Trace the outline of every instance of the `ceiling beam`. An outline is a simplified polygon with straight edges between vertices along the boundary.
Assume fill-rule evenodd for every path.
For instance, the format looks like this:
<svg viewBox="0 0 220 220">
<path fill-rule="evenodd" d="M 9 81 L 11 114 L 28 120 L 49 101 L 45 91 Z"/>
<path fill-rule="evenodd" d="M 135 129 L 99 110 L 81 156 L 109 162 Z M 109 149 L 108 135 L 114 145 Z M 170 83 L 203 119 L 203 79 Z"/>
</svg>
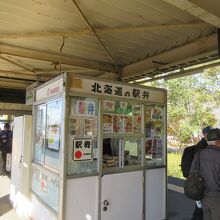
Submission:
<svg viewBox="0 0 220 220">
<path fill-rule="evenodd" d="M 178 78 L 192 75 L 201 73 L 202 72 L 206 69 L 218 66 L 220 65 L 220 62 L 214 62 L 216 63 L 208 64 L 201 66 L 185 70 L 179 70 L 178 72 L 174 72 L 166 75 L 155 77 L 151 79 L 143 80 L 135 83 L 142 85 L 151 82 L 163 79 L 166 80 L 174 79 Z"/>
<path fill-rule="evenodd" d="M 26 104 L 12 103 L 7 103 L 3 102 L 5 103 L 0 102 L 0 109 L 3 110 L 13 110 L 11 111 L 15 110 L 15 111 L 19 110 L 30 111 L 32 110 L 32 106 L 28 105 L 30 106 L 24 105 Z"/>
<path fill-rule="evenodd" d="M 116 61 L 114 59 L 110 51 L 109 50 L 104 44 L 101 39 L 98 35 L 95 30 L 92 26 L 87 18 L 79 6 L 77 2 L 78 1 L 73 0 L 72 1 L 81 17 L 82 17 L 88 28 L 93 35 L 97 40 L 107 55 L 108 57 L 115 66 L 118 66 Z"/>
<path fill-rule="evenodd" d="M 153 71 L 158 68 L 160 69 L 161 68 L 171 66 L 175 63 L 180 62 L 183 60 L 190 60 L 194 57 L 196 56 L 198 57 L 202 57 L 204 53 L 211 52 L 209 51 L 216 52 L 217 52 L 217 36 L 218 35 L 214 34 L 207 37 L 204 37 L 187 44 L 170 50 L 156 55 L 142 60 L 124 67 L 122 69 L 122 79 L 124 80 L 137 76 L 143 75 Z M 153 61 L 157 61 L 164 64 L 159 65 L 155 66 L 155 62 Z"/>
<path fill-rule="evenodd" d="M 200 19 L 216 27 L 220 28 L 220 13 L 219 9 L 220 7 L 220 3 L 219 1 L 209 0 L 180 0 L 163 0 L 166 2 L 182 10 L 187 12 Z M 214 1 L 213 5 L 212 2 L 212 1 Z"/>
<path fill-rule="evenodd" d="M 25 72 L 16 71 L 12 71 L 4 70 L 0 69 L 0 77 L 4 77 L 13 78 L 28 80 L 34 80 L 32 81 L 38 80 L 36 75 L 27 73 Z"/>
<path fill-rule="evenodd" d="M 8 82 L 19 83 L 27 85 L 31 83 L 34 83 L 32 82 L 36 80 L 31 80 L 16 78 L 10 78 L 4 77 L 0 77 L 0 81 L 3 82 Z"/>
<path fill-rule="evenodd" d="M 61 59 L 61 64 L 64 64 L 72 66 L 80 67 L 80 68 L 96 70 L 101 71 L 118 73 L 118 69 L 113 65 L 108 63 L 98 62 L 88 60 L 84 60 L 77 58 L 76 58 L 69 56 L 65 56 L 58 54 L 41 51 L 30 49 L 8 45 L 0 43 L 0 54 L 6 54 L 21 57 L 50 62 L 59 64 Z"/>
<path fill-rule="evenodd" d="M 0 54 L 0 59 L 1 59 L 7 62 L 19 67 L 31 73 L 35 73 L 34 74 L 36 73 L 32 70 L 26 67 L 25 66 L 18 63 L 10 59 L 6 58 L 1 55 Z"/>
<path fill-rule="evenodd" d="M 96 33 L 100 34 L 111 33 L 136 32 L 147 31 L 157 30 L 161 30 L 174 29 L 174 30 L 179 29 L 191 29 L 200 28 L 204 29 L 213 27 L 211 25 L 204 22 L 199 22 L 197 23 L 187 23 L 171 24 L 153 25 L 133 26 L 124 27 L 110 28 L 103 29 L 95 28 Z M 4 34 L 0 34 L 0 39 L 15 39 L 26 38 L 47 37 L 75 37 L 87 35 L 91 34 L 90 30 L 89 29 L 87 30 L 77 31 L 73 31 L 53 32 L 45 32 L 25 33 L 18 33 Z"/>
<path fill-rule="evenodd" d="M 0 88 L 8 88 L 13 89 L 11 88 L 18 89 L 24 89 L 22 90 L 26 89 L 27 85 L 26 83 L 16 82 L 11 82 L 11 80 L 7 81 L 4 81 L 0 80 Z"/>
<path fill-rule="evenodd" d="M 93 70 L 81 69 L 73 67 L 63 67 L 62 70 L 64 72 L 76 72 L 76 73 L 78 72 L 82 73 L 87 72 L 91 73 L 89 72 L 95 73 L 99 71 Z M 36 74 L 41 74 L 46 73 L 51 74 L 56 73 L 60 70 L 56 68 L 57 69 L 53 69 L 49 68 L 50 69 L 35 70 Z"/>
</svg>

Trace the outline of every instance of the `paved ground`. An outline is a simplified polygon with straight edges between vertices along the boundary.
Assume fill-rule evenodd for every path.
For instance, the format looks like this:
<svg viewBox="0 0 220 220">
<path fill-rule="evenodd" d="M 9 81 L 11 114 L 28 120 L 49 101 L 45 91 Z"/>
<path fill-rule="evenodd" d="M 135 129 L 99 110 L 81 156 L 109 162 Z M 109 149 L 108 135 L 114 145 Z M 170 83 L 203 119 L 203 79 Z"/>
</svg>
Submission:
<svg viewBox="0 0 220 220">
<path fill-rule="evenodd" d="M 195 202 L 187 198 L 183 193 L 183 180 L 178 179 L 170 177 L 168 177 L 168 207 L 167 205 L 168 213 L 168 220 L 188 220 L 191 218 L 193 210 L 194 210 Z"/>
<path fill-rule="evenodd" d="M 25 220 L 24 218 L 17 216 L 12 207 L 9 200 L 9 194 L 10 180 L 8 176 L 0 176 L 0 220 Z"/>
<path fill-rule="evenodd" d="M 172 190 L 168 190 L 168 220 L 188 220 L 191 218 L 193 210 L 195 205 L 194 201 L 187 199 L 184 195 L 184 194 L 176 192 Z"/>
<path fill-rule="evenodd" d="M 193 201 L 188 199 L 184 196 L 183 191 L 182 184 L 183 186 L 183 181 L 175 178 L 170 178 L 169 176 L 168 180 L 169 184 L 168 185 L 169 190 L 168 191 L 168 220 L 189 220 L 192 214 L 194 207 L 194 203 Z M 6 176 L 0 176 L 0 220 L 25 220 L 25 218 L 17 216 L 12 208 L 12 207 L 9 200 L 9 193 L 10 179 Z"/>
</svg>

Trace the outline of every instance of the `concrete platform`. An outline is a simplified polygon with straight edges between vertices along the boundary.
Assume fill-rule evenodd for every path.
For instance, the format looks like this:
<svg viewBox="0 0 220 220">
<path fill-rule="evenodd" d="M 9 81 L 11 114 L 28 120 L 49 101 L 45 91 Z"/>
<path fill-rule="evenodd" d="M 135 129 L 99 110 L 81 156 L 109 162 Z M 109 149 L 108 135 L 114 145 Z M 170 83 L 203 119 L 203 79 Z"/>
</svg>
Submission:
<svg viewBox="0 0 220 220">
<path fill-rule="evenodd" d="M 191 217 L 195 206 L 195 201 L 189 199 L 184 195 L 183 190 L 183 185 L 184 181 L 183 180 L 171 177 L 168 177 L 168 204 L 167 208 L 168 214 L 168 220 L 190 220 Z"/>
<path fill-rule="evenodd" d="M 168 179 L 168 206 L 167 204 L 168 210 L 168 220 L 188 220 L 191 218 L 193 210 L 194 210 L 195 202 L 185 197 L 183 193 L 183 180 L 178 179 L 170 177 Z M 11 205 L 9 200 L 9 196 L 10 178 L 7 176 L 0 176 L 0 220 L 27 220 L 27 218 L 20 216 L 17 215 L 13 209 Z"/>
<path fill-rule="evenodd" d="M 0 220 L 27 220 L 27 218 L 21 217 L 18 216 L 13 209 L 10 203 L 9 197 L 10 183 L 10 179 L 9 177 L 5 175 L 6 176 L 0 176 Z"/>
</svg>

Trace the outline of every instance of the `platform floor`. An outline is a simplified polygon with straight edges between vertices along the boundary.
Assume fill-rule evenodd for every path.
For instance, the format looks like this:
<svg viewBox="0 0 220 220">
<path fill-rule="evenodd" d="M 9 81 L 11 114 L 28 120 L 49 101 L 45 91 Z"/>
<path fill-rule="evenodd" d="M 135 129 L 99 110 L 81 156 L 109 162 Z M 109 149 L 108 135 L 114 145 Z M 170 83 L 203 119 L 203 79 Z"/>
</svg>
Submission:
<svg viewBox="0 0 220 220">
<path fill-rule="evenodd" d="M 193 201 L 189 199 L 184 196 L 183 191 L 182 184 L 183 186 L 183 181 L 175 178 L 170 178 L 169 176 L 168 181 L 168 205 L 167 203 L 168 211 L 168 220 L 190 220 L 195 205 L 194 201 Z M 11 205 L 9 200 L 9 196 L 10 178 L 7 176 L 0 176 L 0 220 L 27 220 L 27 218 L 19 216 L 16 214 Z"/>
<path fill-rule="evenodd" d="M 21 217 L 18 216 L 13 209 L 10 202 L 9 198 L 10 182 L 10 178 L 6 175 L 4 176 L 0 176 L 0 220 L 27 220 L 27 218 Z"/>
<path fill-rule="evenodd" d="M 183 188 L 184 180 L 179 179 L 171 177 L 168 177 L 168 201 L 167 208 L 168 216 L 168 220 L 190 220 L 191 217 L 195 207 L 195 201 L 188 199 L 184 194 Z"/>
</svg>

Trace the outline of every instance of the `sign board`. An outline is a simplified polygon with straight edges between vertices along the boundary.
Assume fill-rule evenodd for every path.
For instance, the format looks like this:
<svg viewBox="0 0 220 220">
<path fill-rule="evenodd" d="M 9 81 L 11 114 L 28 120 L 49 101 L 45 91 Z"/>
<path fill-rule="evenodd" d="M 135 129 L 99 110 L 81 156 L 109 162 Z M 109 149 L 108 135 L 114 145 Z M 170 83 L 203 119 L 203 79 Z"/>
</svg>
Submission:
<svg viewBox="0 0 220 220">
<path fill-rule="evenodd" d="M 92 158 L 92 139 L 74 139 L 73 142 L 73 160 L 76 161 L 91 160 Z"/>
<path fill-rule="evenodd" d="M 37 101 L 47 98 L 57 95 L 63 92 L 63 78 L 62 78 L 58 79 L 58 80 L 51 83 L 43 87 L 38 89 L 37 91 L 36 89 L 36 95 L 35 100 Z"/>
<path fill-rule="evenodd" d="M 30 85 L 26 88 L 26 99 L 25 104 L 28 105 L 32 105 L 34 101 L 34 90 L 39 84 L 38 80 L 37 82 L 34 83 Z"/>
<path fill-rule="evenodd" d="M 70 77 L 70 91 L 83 93 L 106 96 L 117 98 L 123 98 L 137 100 L 144 100 L 154 102 L 158 102 L 162 104 L 165 102 L 165 96 L 164 91 L 151 88 L 147 87 L 146 88 L 142 87 L 138 87 L 131 84 L 122 84 L 115 82 L 107 82 L 95 80 L 87 79 L 82 79 L 74 77 Z"/>
</svg>

